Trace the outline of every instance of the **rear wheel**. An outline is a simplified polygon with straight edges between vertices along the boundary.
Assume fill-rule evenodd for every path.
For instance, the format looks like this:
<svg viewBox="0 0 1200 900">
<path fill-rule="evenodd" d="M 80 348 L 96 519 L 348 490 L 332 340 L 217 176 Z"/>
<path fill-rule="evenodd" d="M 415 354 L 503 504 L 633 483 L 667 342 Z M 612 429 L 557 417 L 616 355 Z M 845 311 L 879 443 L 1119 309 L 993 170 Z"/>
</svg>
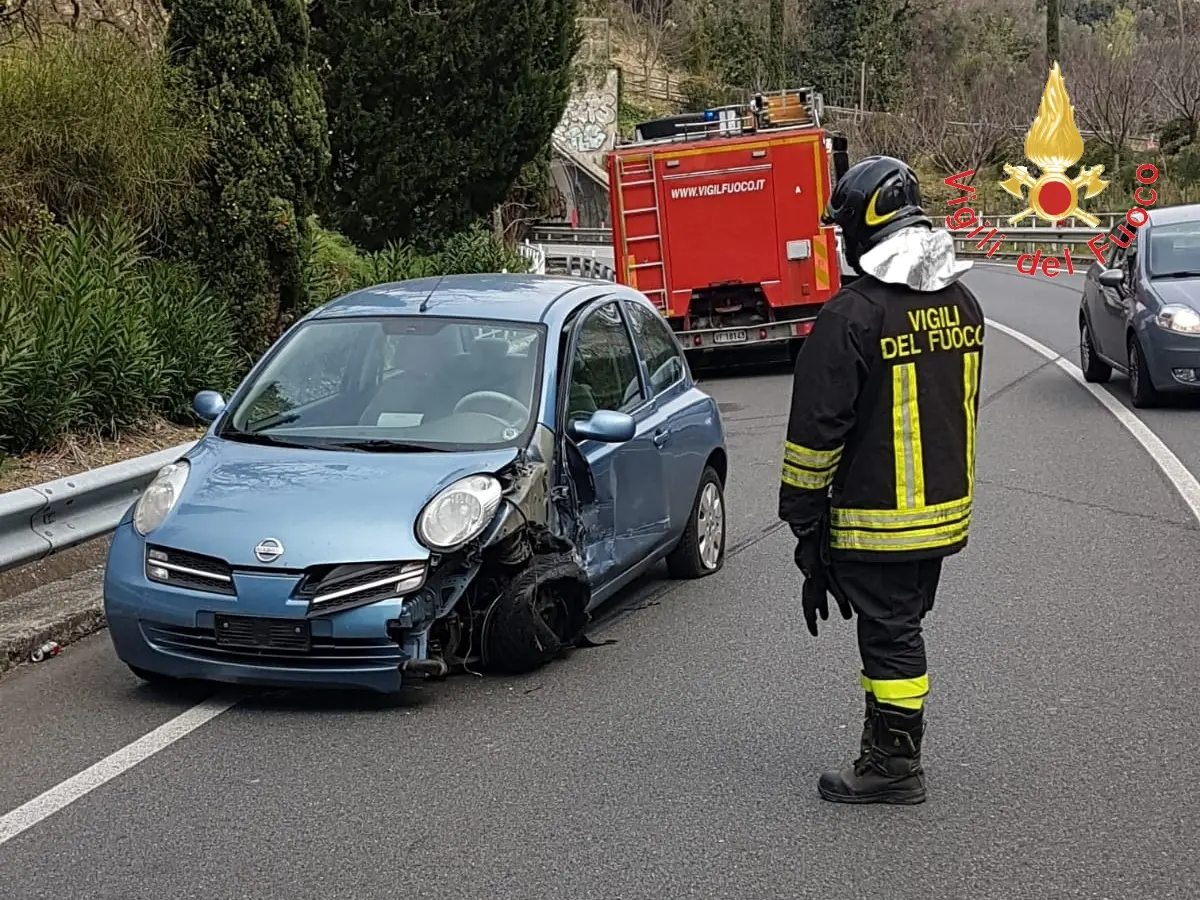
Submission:
<svg viewBox="0 0 1200 900">
<path fill-rule="evenodd" d="M 1145 359 L 1136 336 L 1130 334 L 1128 346 L 1128 358 L 1130 389 L 1132 403 L 1135 408 L 1145 408 L 1155 406 L 1159 401 L 1159 393 L 1153 386 Z"/>
<path fill-rule="evenodd" d="M 726 520 L 722 483 L 714 467 L 706 466 L 703 472 L 698 492 L 688 524 L 679 543 L 666 559 L 669 573 L 674 578 L 699 578 L 715 573 L 722 568 L 725 557 Z"/>
<path fill-rule="evenodd" d="M 1112 368 L 1096 356 L 1094 342 L 1086 320 L 1081 316 L 1080 327 L 1080 354 L 1083 372 L 1086 381 L 1092 383 L 1103 383 L 1108 382 L 1112 374 Z"/>
</svg>

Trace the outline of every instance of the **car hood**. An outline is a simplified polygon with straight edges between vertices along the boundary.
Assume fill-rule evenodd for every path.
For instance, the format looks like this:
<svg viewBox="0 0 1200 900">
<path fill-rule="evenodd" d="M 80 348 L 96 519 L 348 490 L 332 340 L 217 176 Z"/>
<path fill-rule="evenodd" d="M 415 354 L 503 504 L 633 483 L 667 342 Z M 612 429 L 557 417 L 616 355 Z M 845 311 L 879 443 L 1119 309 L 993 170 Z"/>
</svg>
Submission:
<svg viewBox="0 0 1200 900">
<path fill-rule="evenodd" d="M 1174 279 L 1159 279 L 1152 282 L 1153 289 L 1157 297 L 1164 305 L 1182 303 L 1200 310 L 1200 278 L 1176 278 Z"/>
<path fill-rule="evenodd" d="M 186 455 L 192 467 L 181 495 L 165 523 L 147 537 L 150 543 L 220 558 L 234 566 L 268 568 L 253 555 L 256 544 L 271 537 L 283 544 L 284 554 L 268 566 L 272 569 L 301 569 L 318 564 L 426 559 L 430 553 L 415 539 L 414 526 L 421 509 L 438 491 L 458 479 L 475 473 L 496 473 L 519 457 L 516 449 L 436 453 L 372 453 L 298 449 L 245 444 L 207 436 Z"/>
</svg>

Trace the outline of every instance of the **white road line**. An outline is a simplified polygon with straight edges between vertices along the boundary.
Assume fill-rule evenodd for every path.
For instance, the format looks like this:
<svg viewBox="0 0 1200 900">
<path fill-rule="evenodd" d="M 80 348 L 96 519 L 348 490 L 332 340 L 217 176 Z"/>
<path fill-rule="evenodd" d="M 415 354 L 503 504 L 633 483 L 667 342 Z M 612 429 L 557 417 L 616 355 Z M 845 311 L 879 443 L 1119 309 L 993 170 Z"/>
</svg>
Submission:
<svg viewBox="0 0 1200 900">
<path fill-rule="evenodd" d="M 985 320 L 988 326 L 1006 334 L 1055 364 L 1100 402 L 1141 445 L 1159 467 L 1186 504 L 1195 518 L 1200 524 L 1200 481 L 1146 424 L 1102 387 L 1087 382 L 1080 368 L 1057 352 L 1023 333 L 990 318 Z"/>
<path fill-rule="evenodd" d="M 234 706 L 241 699 L 240 695 L 225 695 L 207 700 L 177 716 L 135 741 L 1 817 L 0 822 L 0 846 L 160 751 L 166 748 Z"/>
</svg>

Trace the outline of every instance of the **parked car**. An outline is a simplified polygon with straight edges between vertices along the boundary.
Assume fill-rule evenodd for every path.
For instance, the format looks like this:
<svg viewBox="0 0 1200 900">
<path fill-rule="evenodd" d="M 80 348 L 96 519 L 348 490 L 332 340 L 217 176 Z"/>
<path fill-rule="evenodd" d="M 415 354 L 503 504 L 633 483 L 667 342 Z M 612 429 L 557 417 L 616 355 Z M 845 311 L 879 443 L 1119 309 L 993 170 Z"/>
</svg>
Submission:
<svg viewBox="0 0 1200 900">
<path fill-rule="evenodd" d="M 727 457 L 719 408 L 696 384 L 672 331 L 644 295 L 615 283 L 510 273 L 423 279 L 374 287 L 346 295 L 303 318 L 275 343 L 228 400 L 209 390 L 196 395 L 194 409 L 213 424 L 184 458 L 162 470 L 115 529 L 104 578 L 104 606 L 115 653 L 146 680 L 196 679 L 270 686 L 351 687 L 394 693 L 405 680 L 441 676 L 463 665 L 522 672 L 537 667 L 579 639 L 593 610 L 664 557 L 674 577 L 712 575 L 724 564 Z"/>
<path fill-rule="evenodd" d="M 1156 405 L 1164 394 L 1200 390 L 1200 203 L 1152 209 L 1147 222 L 1135 230 L 1131 241 L 1117 228 L 1108 236 L 1105 263 L 1094 262 L 1086 274 L 1079 314 L 1081 362 L 1086 380 L 1095 383 L 1107 382 L 1115 370 L 1129 377 L 1132 404 L 1140 408 Z"/>
</svg>

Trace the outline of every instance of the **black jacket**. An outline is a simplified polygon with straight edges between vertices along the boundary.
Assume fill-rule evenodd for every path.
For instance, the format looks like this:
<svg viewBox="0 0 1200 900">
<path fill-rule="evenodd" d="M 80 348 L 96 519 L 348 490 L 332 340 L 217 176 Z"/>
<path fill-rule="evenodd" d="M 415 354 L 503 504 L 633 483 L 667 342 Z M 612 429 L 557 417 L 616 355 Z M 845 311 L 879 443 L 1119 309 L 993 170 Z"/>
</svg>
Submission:
<svg viewBox="0 0 1200 900">
<path fill-rule="evenodd" d="M 951 555 L 966 546 L 973 495 L 975 439 L 985 316 L 973 294 L 957 281 L 936 292 L 920 292 L 865 276 L 842 288 L 823 308 L 797 360 L 780 490 L 779 515 L 795 528 L 814 524 L 829 510 L 830 558 L 872 561 L 920 559 Z"/>
</svg>

